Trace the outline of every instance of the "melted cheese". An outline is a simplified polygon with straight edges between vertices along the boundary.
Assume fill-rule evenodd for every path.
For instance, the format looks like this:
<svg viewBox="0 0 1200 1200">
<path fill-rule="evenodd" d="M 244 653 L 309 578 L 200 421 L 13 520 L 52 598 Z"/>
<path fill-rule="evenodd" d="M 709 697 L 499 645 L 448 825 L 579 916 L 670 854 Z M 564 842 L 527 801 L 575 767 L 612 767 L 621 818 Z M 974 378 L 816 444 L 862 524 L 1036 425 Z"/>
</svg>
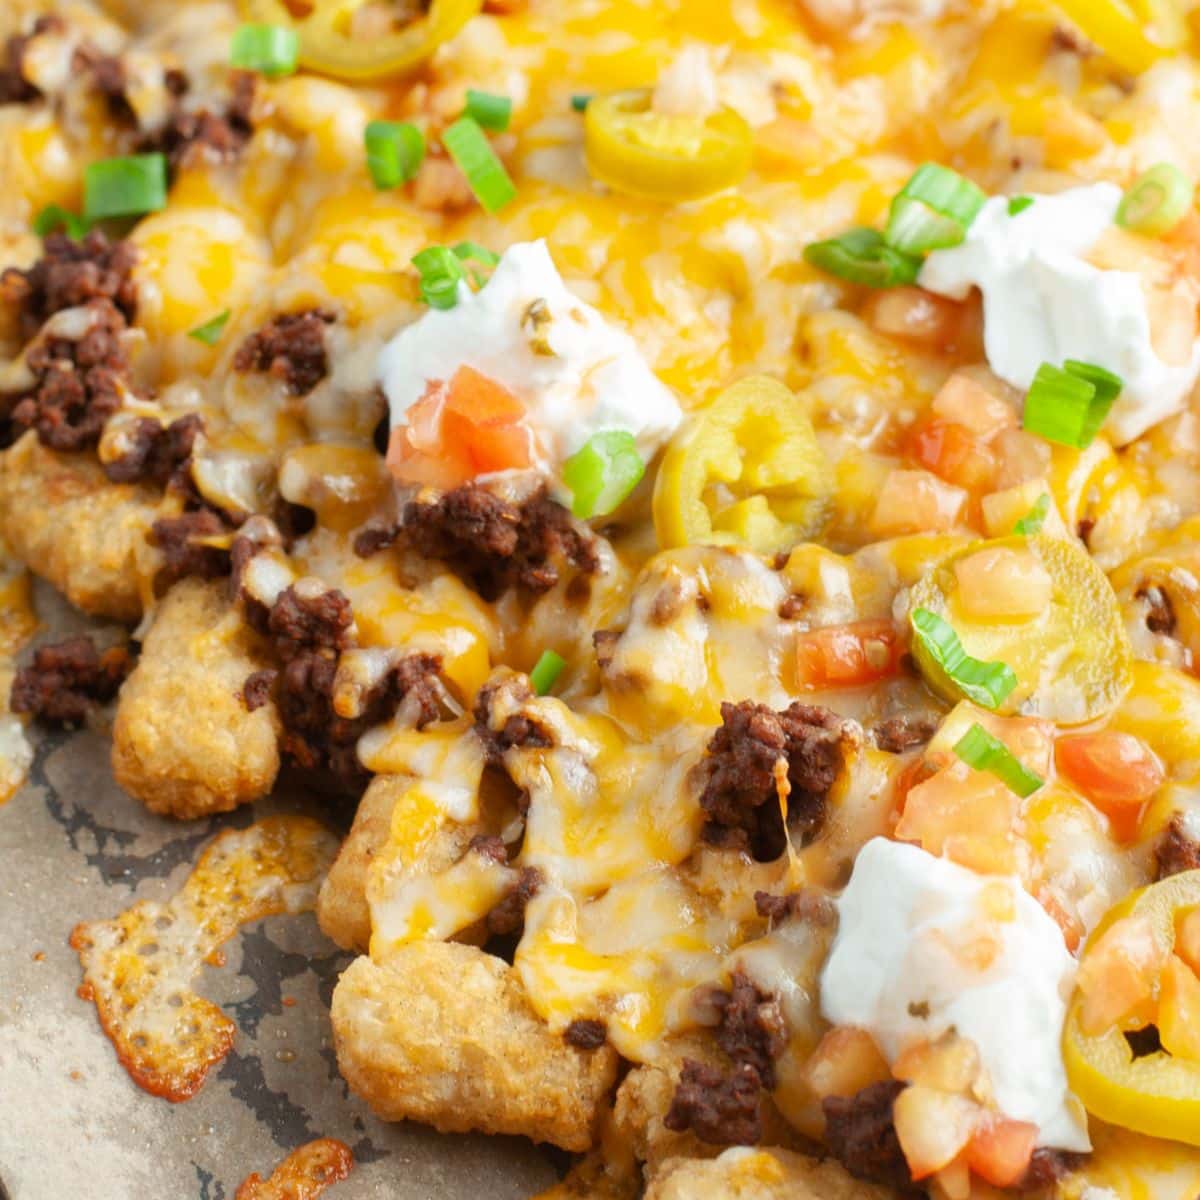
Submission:
<svg viewBox="0 0 1200 1200">
<path fill-rule="evenodd" d="M 168 902 L 141 901 L 114 919 L 82 923 L 72 932 L 71 945 L 79 952 L 84 981 L 80 993 L 95 1002 L 100 1021 L 132 1079 L 147 1091 L 177 1101 L 191 1097 L 202 1085 L 209 1070 L 229 1052 L 237 1028 L 221 1009 L 192 990 L 192 983 L 205 963 L 218 964 L 220 947 L 243 925 L 277 913 L 298 914 L 312 909 L 322 879 L 336 852 L 337 840 L 317 823 L 301 817 L 270 817 L 246 829 L 224 831 L 207 847 L 182 890 Z"/>
<path fill-rule="evenodd" d="M 315 1200 L 329 1187 L 347 1178 L 354 1165 L 353 1153 L 344 1143 L 330 1138 L 320 1138 L 297 1147 L 280 1163 L 265 1181 L 256 1173 L 249 1176 L 238 1187 L 234 1200 Z"/>
</svg>

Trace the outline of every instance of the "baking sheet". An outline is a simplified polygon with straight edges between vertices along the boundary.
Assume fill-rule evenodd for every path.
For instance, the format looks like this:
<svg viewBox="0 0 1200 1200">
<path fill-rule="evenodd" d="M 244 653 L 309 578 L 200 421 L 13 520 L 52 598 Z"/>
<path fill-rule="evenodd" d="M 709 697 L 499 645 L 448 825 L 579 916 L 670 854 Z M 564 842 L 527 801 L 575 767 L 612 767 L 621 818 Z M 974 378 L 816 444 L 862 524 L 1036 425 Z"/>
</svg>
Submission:
<svg viewBox="0 0 1200 1200">
<path fill-rule="evenodd" d="M 233 1049 L 193 1099 L 174 1105 L 143 1092 L 130 1081 L 98 1024 L 95 1007 L 75 994 L 81 979 L 79 960 L 66 941 L 77 921 L 113 916 L 139 899 L 167 899 L 183 885 L 203 845 L 224 826 L 243 826 L 272 811 L 299 811 L 328 820 L 328 807 L 295 791 L 211 821 L 182 824 L 155 817 L 115 786 L 108 765 L 109 741 L 103 730 L 32 734 L 37 754 L 28 783 L 0 812 L 0 1196 L 13 1200 L 232 1200 L 240 1182 L 254 1170 L 265 1177 L 291 1149 L 320 1136 L 336 1137 L 353 1148 L 357 1164 L 349 1178 L 325 1193 L 331 1200 L 518 1199 L 553 1183 L 556 1175 L 550 1156 L 518 1139 L 442 1136 L 420 1126 L 380 1123 L 346 1088 L 335 1067 L 327 1008 L 338 974 L 351 959 L 321 935 L 313 915 L 271 918 L 246 928 L 226 945 L 227 965 L 205 970 L 195 989 L 224 1008 L 240 1029 Z M 53 638 L 84 625 L 43 589 L 37 607 Z"/>
</svg>

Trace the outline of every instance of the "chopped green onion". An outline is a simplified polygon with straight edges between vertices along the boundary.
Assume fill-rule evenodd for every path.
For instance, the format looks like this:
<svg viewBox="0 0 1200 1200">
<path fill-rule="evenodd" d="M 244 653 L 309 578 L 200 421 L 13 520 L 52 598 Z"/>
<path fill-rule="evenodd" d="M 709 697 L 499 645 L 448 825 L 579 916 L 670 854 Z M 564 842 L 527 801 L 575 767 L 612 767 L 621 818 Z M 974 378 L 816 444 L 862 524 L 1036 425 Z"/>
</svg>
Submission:
<svg viewBox="0 0 1200 1200">
<path fill-rule="evenodd" d="M 273 77 L 289 75 L 296 71 L 299 51 L 299 35 L 295 30 L 282 26 L 266 24 L 245 24 L 238 27 L 233 34 L 230 51 L 230 61 L 233 66 Z"/>
<path fill-rule="evenodd" d="M 33 219 L 32 228 L 37 235 L 43 238 L 61 227 L 73 240 L 80 240 L 88 231 L 90 224 L 86 219 L 57 205 L 52 204 L 43 208 Z"/>
<path fill-rule="evenodd" d="M 1033 205 L 1034 201 L 1033 197 L 1028 195 L 1021 195 L 1010 198 L 1008 203 L 1007 210 L 1009 217 L 1015 217 Z"/>
<path fill-rule="evenodd" d="M 453 250 L 440 244 L 425 248 L 412 258 L 412 265 L 416 267 L 420 275 L 420 290 L 422 298 L 430 307 L 442 310 L 452 309 L 457 304 L 459 285 L 466 282 L 467 274 L 462 262 Z"/>
<path fill-rule="evenodd" d="M 926 163 L 917 170 L 892 202 L 885 238 L 890 246 L 906 254 L 922 255 L 936 249 L 956 246 L 964 240 L 967 230 L 986 202 L 986 194 L 977 185 L 950 169 L 933 163 Z"/>
<path fill-rule="evenodd" d="M 547 650 L 542 653 L 529 676 L 531 686 L 537 696 L 544 696 L 550 692 L 566 665 L 565 660 L 559 655 L 553 651 Z"/>
<path fill-rule="evenodd" d="M 501 132 L 507 129 L 511 119 L 513 103 L 510 97 L 469 89 L 467 95 L 465 114 L 475 120 L 484 129 L 494 132 Z"/>
<path fill-rule="evenodd" d="M 1118 376 L 1096 365 L 1069 360 L 1060 369 L 1048 363 L 1039 368 L 1026 398 L 1022 423 L 1024 428 L 1057 443 L 1081 449 L 1091 445 L 1124 384 Z"/>
<path fill-rule="evenodd" d="M 138 216 L 163 209 L 167 202 L 167 160 L 163 153 L 149 153 L 98 161 L 87 166 L 84 181 L 84 217 L 89 221 L 109 218 Z"/>
<path fill-rule="evenodd" d="M 1116 214 L 1117 224 L 1133 232 L 1152 237 L 1164 235 L 1176 227 L 1186 214 L 1192 203 L 1194 192 L 1193 186 L 1178 168 L 1168 163 L 1161 163 L 1143 172 L 1125 194 Z"/>
<path fill-rule="evenodd" d="M 1033 536 L 1040 532 L 1051 506 L 1051 496 L 1047 493 L 1043 493 L 1027 513 L 1015 523 L 1013 533 L 1022 536 Z"/>
<path fill-rule="evenodd" d="M 850 282 L 878 288 L 915 283 L 921 265 L 920 259 L 902 252 L 890 246 L 878 231 L 867 228 L 855 228 L 834 238 L 810 244 L 804 249 L 804 258 L 811 265 Z"/>
<path fill-rule="evenodd" d="M 624 430 L 611 430 L 594 434 L 581 449 L 567 459 L 563 467 L 563 481 L 572 493 L 572 513 L 581 519 L 603 516 L 613 511 L 632 491 L 644 475 L 645 464 L 638 451 L 634 434 Z"/>
<path fill-rule="evenodd" d="M 376 188 L 382 190 L 394 188 L 413 179 L 424 160 L 426 149 L 424 136 L 415 124 L 408 122 L 373 120 L 366 126 L 364 137 L 368 169 Z"/>
<path fill-rule="evenodd" d="M 1044 785 L 1044 780 L 1028 768 L 1001 742 L 978 723 L 974 723 L 953 747 L 955 754 L 970 767 L 993 774 L 1015 793 L 1023 798 L 1027 797 Z"/>
<path fill-rule="evenodd" d="M 1006 663 L 981 661 L 967 654 L 952 626 L 940 616 L 925 608 L 916 608 L 909 617 L 916 636 L 935 663 L 966 697 L 988 709 L 996 709 L 1017 686 L 1017 677 Z"/>
<path fill-rule="evenodd" d="M 500 262 L 500 256 L 473 241 L 464 241 L 453 246 L 453 252 L 468 270 L 477 287 L 482 287 L 487 281 L 490 271 Z M 483 270 L 467 266 L 471 262 L 479 263 Z"/>
<path fill-rule="evenodd" d="M 207 321 L 187 332 L 188 336 L 208 346 L 213 346 L 218 342 L 231 315 L 230 310 L 227 309 Z"/>
<path fill-rule="evenodd" d="M 584 112 L 592 98 L 592 94 L 574 94 L 571 98 L 571 107 L 576 112 Z"/>
<path fill-rule="evenodd" d="M 502 163 L 496 155 L 479 123 L 471 117 L 465 115 L 447 128 L 442 135 L 443 144 L 453 160 L 466 177 L 471 190 L 484 209 L 490 213 L 496 212 L 516 197 L 516 188 Z"/>
</svg>

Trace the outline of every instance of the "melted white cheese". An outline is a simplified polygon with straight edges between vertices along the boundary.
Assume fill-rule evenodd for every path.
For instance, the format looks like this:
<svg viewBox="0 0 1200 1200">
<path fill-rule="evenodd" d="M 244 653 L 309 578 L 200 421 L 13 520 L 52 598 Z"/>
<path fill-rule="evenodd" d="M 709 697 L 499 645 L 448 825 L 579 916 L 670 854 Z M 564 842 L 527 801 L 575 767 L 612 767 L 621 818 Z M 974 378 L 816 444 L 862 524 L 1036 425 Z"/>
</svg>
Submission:
<svg viewBox="0 0 1200 1200">
<path fill-rule="evenodd" d="M 1056 924 L 1014 878 L 982 876 L 910 845 L 875 837 L 859 853 L 850 882 L 839 900 L 840 927 L 821 979 L 821 1009 L 832 1023 L 866 1028 L 891 1062 L 910 1044 L 936 1038 L 952 1028 L 975 1043 L 1003 1114 L 1039 1125 L 1040 1144 L 1074 1150 L 1091 1148 L 1081 1108 L 1068 1089 L 1059 1045 L 1075 966 Z"/>
<path fill-rule="evenodd" d="M 1104 427 L 1115 444 L 1125 444 L 1182 407 L 1200 372 L 1200 340 L 1193 347 L 1190 362 L 1172 366 L 1162 360 L 1154 350 L 1146 295 L 1137 273 L 1102 269 L 1084 260 L 1114 220 L 1123 193 L 1114 184 L 1100 183 L 1038 198 L 1022 212 L 1010 217 L 1007 197 L 993 197 L 983 207 L 960 246 L 930 253 L 918 279 L 922 287 L 938 294 L 961 300 L 976 286 L 983 293 L 986 355 L 994 372 L 1014 386 L 1026 391 L 1043 362 L 1059 366 L 1068 358 L 1098 365 L 1122 377 L 1125 386 Z"/>
<path fill-rule="evenodd" d="M 456 306 L 448 311 L 432 309 L 389 341 L 379 356 L 377 374 L 389 402 L 392 428 L 406 424 L 406 411 L 422 397 L 431 381 L 448 381 L 464 364 L 501 383 L 525 405 L 549 465 L 561 463 L 599 431 L 626 430 L 636 435 L 639 451 L 647 462 L 678 425 L 683 416 L 675 398 L 646 365 L 634 340 L 568 291 L 543 241 L 513 245 L 505 254 L 487 284 L 476 294 L 463 283 Z"/>
</svg>

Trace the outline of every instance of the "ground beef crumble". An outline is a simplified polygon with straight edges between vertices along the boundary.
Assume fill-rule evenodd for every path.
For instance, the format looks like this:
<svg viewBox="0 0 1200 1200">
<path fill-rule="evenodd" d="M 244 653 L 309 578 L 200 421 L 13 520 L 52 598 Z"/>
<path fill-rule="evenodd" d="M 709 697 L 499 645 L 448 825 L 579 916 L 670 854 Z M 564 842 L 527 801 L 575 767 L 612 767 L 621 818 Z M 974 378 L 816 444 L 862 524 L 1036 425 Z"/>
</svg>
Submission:
<svg viewBox="0 0 1200 1200">
<path fill-rule="evenodd" d="M 150 418 L 139 418 L 132 427 L 129 446 L 120 457 L 103 465 L 109 480 L 120 483 L 152 482 L 164 487 L 190 462 L 196 439 L 203 430 L 203 418 L 193 412 L 164 425 Z"/>
<path fill-rule="evenodd" d="M 282 381 L 290 394 L 299 396 L 309 393 L 327 374 L 328 362 L 325 340 L 326 326 L 333 323 L 337 317 L 330 310 L 316 308 L 303 311 L 278 315 L 246 339 L 236 353 L 232 364 L 238 371 L 267 373 Z"/>
<path fill-rule="evenodd" d="M 509 701 L 519 705 L 534 697 L 529 685 L 518 677 L 505 679 L 485 685 L 479 692 L 474 711 L 476 731 L 483 745 L 487 761 L 493 765 L 499 765 L 508 749 L 530 747 L 548 747 L 554 744 L 552 735 L 529 716 L 519 712 L 510 714 L 499 729 L 494 728 L 493 707 L 501 690 L 506 692 Z"/>
<path fill-rule="evenodd" d="M 607 1039 L 607 1027 L 603 1020 L 580 1018 L 572 1021 L 564 1030 L 564 1038 L 567 1043 L 580 1050 L 593 1050 L 603 1046 Z"/>
<path fill-rule="evenodd" d="M 341 652 L 351 647 L 353 616 L 350 600 L 337 589 L 309 592 L 291 586 L 283 590 L 269 607 L 244 595 L 244 610 L 249 624 L 268 639 L 282 666 L 278 671 L 258 671 L 243 684 L 243 703 L 252 711 L 273 696 L 282 727 L 281 747 L 304 770 L 328 770 L 345 790 L 360 790 L 370 776 L 357 757 L 356 744 L 364 732 L 393 718 L 402 705 L 411 705 L 418 729 L 438 718 L 441 713 L 437 680 L 442 661 L 435 655 L 415 653 L 398 660 L 359 698 L 357 715 L 346 717 L 334 709 L 334 692 Z"/>
<path fill-rule="evenodd" d="M 31 103 L 41 98 L 40 90 L 24 77 L 24 55 L 30 41 L 37 35 L 50 32 L 59 32 L 65 27 L 62 18 L 56 15 L 46 15 L 38 18 L 29 34 L 15 34 L 7 39 L 0 63 L 0 105 L 16 103 Z"/>
<path fill-rule="evenodd" d="M 843 764 L 846 723 L 832 711 L 795 702 L 781 713 L 750 701 L 722 704 L 722 724 L 709 742 L 706 757 L 699 767 L 702 786 L 699 804 L 708 817 L 703 835 L 710 843 L 751 852 L 758 861 L 774 861 L 784 850 L 788 841 L 778 800 L 779 783 L 785 778 L 790 791 L 787 797 L 788 829 L 797 839 L 810 840 L 823 824 L 826 797 Z"/>
<path fill-rule="evenodd" d="M 406 505 L 400 532 L 402 539 L 424 557 L 445 561 L 485 599 L 494 600 L 508 587 L 517 586 L 539 593 L 551 589 L 559 580 L 561 563 L 566 562 L 589 574 L 599 570 L 599 559 L 591 540 L 575 526 L 568 512 L 541 489 L 518 505 L 502 498 L 476 483 L 467 483 L 433 500 L 412 500 Z"/>
<path fill-rule="evenodd" d="M 1147 629 L 1152 633 L 1169 637 L 1174 635 L 1176 630 L 1176 618 L 1169 594 L 1162 587 L 1151 585 L 1142 588 L 1136 592 L 1136 598 L 1144 601 L 1146 605 L 1145 622 Z"/>
<path fill-rule="evenodd" d="M 756 1071 L 764 1089 L 773 1089 L 776 1083 L 775 1062 L 785 1047 L 787 1038 L 786 1024 L 776 998 L 763 992 L 740 970 L 734 972 L 729 989 L 712 992 L 709 998 L 721 1014 L 716 1036 L 718 1044 L 735 1063 L 747 1063 Z"/>
<path fill-rule="evenodd" d="M 756 910 L 759 916 L 778 924 L 795 919 L 803 920 L 813 925 L 827 927 L 837 924 L 837 907 L 828 895 L 818 890 L 809 888 L 778 896 L 765 891 L 756 891 L 754 895 Z"/>
<path fill-rule="evenodd" d="M 897 1136 L 893 1120 L 893 1109 L 896 1098 L 905 1087 L 902 1082 L 889 1080 L 870 1085 L 851 1097 L 827 1096 L 822 1103 L 826 1124 L 826 1142 L 831 1152 L 852 1176 L 904 1191 L 912 1186 L 911 1175 Z"/>
<path fill-rule="evenodd" d="M 218 163 L 232 161 L 238 158 L 253 134 L 252 112 L 257 83 L 256 76 L 248 71 L 235 71 L 232 77 L 232 94 L 230 102 L 224 113 L 214 113 L 207 110 L 191 111 L 179 105 L 174 106 L 165 123 L 140 141 L 137 148 L 139 152 L 163 152 L 173 173 L 195 159 Z M 185 79 L 183 91 L 178 92 L 179 97 L 187 91 Z"/>
<path fill-rule="evenodd" d="M 128 323 L 133 321 L 136 309 L 136 289 L 132 274 L 137 254 L 132 243 L 123 239 L 111 243 L 102 231 L 94 229 L 78 242 L 61 233 L 50 234 L 44 240 L 42 257 L 27 270 L 7 268 L 0 277 L 0 298 L 19 307 L 23 336 L 31 339 L 53 313 L 98 299 L 108 300 Z"/>
<path fill-rule="evenodd" d="M 36 649 L 32 662 L 18 671 L 11 688 L 10 707 L 13 712 L 31 715 L 42 723 L 56 727 L 80 725 L 93 705 L 111 701 L 133 665 L 127 648 L 115 647 L 100 652 L 90 638 L 80 635 Z"/>
<path fill-rule="evenodd" d="M 1187 833 L 1184 814 L 1176 813 L 1159 839 L 1154 852 L 1156 881 L 1189 870 L 1200 869 L 1200 840 Z"/>
<path fill-rule="evenodd" d="M 516 884 L 507 894 L 489 913 L 486 922 L 489 934 L 498 937 L 504 937 L 516 933 L 523 927 L 525 909 L 529 901 L 540 889 L 544 882 L 543 873 L 537 867 L 522 867 Z"/>
<path fill-rule="evenodd" d="M 738 1064 L 730 1072 L 690 1059 L 685 1059 L 672 1102 L 663 1122 L 667 1129 L 678 1132 L 691 1131 L 700 1141 L 713 1145 L 754 1145 L 762 1139 L 761 1079 L 749 1063 Z"/>
<path fill-rule="evenodd" d="M 26 363 L 36 382 L 28 392 L 12 397 L 9 419 L 12 440 L 33 428 L 42 443 L 55 451 L 78 452 L 97 444 L 107 421 L 121 406 L 129 364 L 121 337 L 126 327 L 124 319 L 110 301 L 100 299 L 89 302 L 90 327 L 78 340 L 50 335 L 35 343 L 26 356 Z"/>
<path fill-rule="evenodd" d="M 228 533 L 230 528 L 223 518 L 211 509 L 202 509 L 156 520 L 151 529 L 150 542 L 161 551 L 163 562 L 156 579 L 158 586 L 165 588 L 184 578 L 193 576 L 203 579 L 221 578 L 231 572 L 231 551 L 219 546 L 205 544 L 204 539 L 217 538 Z"/>
<path fill-rule="evenodd" d="M 873 727 L 871 737 L 875 745 L 880 749 L 893 754 L 899 754 L 923 745 L 931 739 L 940 725 L 940 719 L 932 714 L 920 716 L 899 716 L 890 718 Z"/>
</svg>

